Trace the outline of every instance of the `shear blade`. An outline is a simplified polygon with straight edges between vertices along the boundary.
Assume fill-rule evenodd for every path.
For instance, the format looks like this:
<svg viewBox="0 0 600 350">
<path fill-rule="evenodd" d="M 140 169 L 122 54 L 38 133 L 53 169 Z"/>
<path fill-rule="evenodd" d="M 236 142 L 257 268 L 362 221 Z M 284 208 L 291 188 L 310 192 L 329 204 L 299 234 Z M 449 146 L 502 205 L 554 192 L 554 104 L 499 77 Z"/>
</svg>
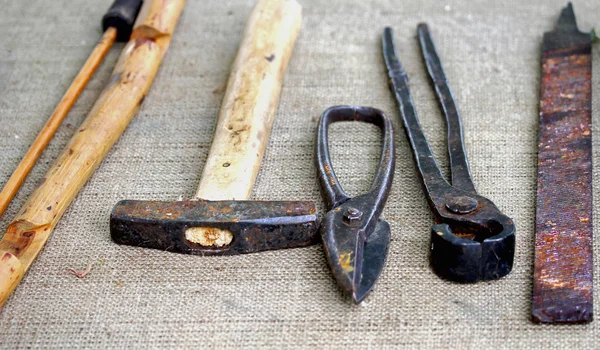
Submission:
<svg viewBox="0 0 600 350">
<path fill-rule="evenodd" d="M 389 224 L 385 221 L 379 220 L 374 231 L 369 237 L 365 243 L 364 248 L 361 277 L 357 286 L 353 293 L 353 300 L 358 303 L 362 301 L 372 289 L 382 270 L 387 258 L 391 236 Z"/>
<path fill-rule="evenodd" d="M 325 251 L 332 270 L 333 275 L 338 283 L 347 293 L 351 295 L 355 303 L 360 303 L 369 293 L 372 289 L 384 266 L 388 253 L 391 236 L 389 224 L 385 221 L 379 219 L 374 230 L 362 244 L 357 236 L 350 239 L 347 237 L 335 237 L 335 233 L 329 237 L 323 237 L 325 243 Z M 354 249 L 349 250 L 350 246 Z"/>
</svg>

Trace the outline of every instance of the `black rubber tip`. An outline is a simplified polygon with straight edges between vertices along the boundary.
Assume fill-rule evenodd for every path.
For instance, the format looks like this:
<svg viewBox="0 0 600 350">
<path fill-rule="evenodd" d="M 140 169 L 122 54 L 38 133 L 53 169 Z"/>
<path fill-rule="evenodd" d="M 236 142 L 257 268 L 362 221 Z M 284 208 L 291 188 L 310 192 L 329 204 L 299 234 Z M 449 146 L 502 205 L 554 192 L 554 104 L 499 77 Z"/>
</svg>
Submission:
<svg viewBox="0 0 600 350">
<path fill-rule="evenodd" d="M 132 32 L 133 26 L 139 11 L 143 0 L 115 0 L 102 19 L 102 27 L 105 32 L 109 27 L 113 27 L 117 29 L 117 41 L 128 41 Z"/>
</svg>

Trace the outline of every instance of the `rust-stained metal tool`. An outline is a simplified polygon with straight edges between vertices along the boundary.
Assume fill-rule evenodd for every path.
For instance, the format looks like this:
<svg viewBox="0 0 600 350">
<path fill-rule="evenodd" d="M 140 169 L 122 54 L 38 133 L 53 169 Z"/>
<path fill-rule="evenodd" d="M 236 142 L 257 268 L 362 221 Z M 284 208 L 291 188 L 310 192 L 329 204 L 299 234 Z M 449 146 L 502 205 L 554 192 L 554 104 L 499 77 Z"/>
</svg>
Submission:
<svg viewBox="0 0 600 350">
<path fill-rule="evenodd" d="M 320 231 L 326 256 L 333 275 L 343 290 L 350 295 L 356 303 L 361 302 L 372 289 L 383 268 L 387 255 L 391 237 L 390 228 L 387 222 L 379 218 L 388 196 L 393 178 L 395 162 L 395 154 L 393 125 L 387 116 L 378 109 L 354 106 L 336 106 L 328 109 L 323 113 L 317 129 L 316 152 L 316 164 L 318 179 L 328 210 L 321 224 Z M 354 198 L 345 193 L 336 176 L 329 156 L 328 141 L 328 128 L 330 124 L 338 121 L 360 121 L 378 126 L 383 131 L 383 143 L 379 167 L 370 191 Z"/>
<path fill-rule="evenodd" d="M 269 137 L 279 99 L 284 74 L 301 27 L 301 7 L 295 0 L 260 0 L 252 12 L 231 73 L 217 124 L 215 134 L 195 200 L 169 202 L 125 200 L 118 203 L 111 214 L 110 225 L 112 238 L 117 243 L 190 254 L 207 255 L 227 255 L 305 246 L 318 242 L 318 219 L 314 203 L 303 201 L 269 202 L 261 201 L 247 201 L 256 178 Z"/>
<path fill-rule="evenodd" d="M 515 227 L 513 221 L 499 210 L 492 201 L 477 194 L 470 173 L 463 140 L 461 120 L 443 69 L 426 24 L 418 24 L 418 34 L 423 56 L 446 119 L 452 186 L 443 176 L 419 123 L 408 85 L 408 77 L 397 56 L 391 28 L 385 28 L 383 36 L 383 52 L 390 80 L 390 87 L 399 105 L 405 130 L 408 136 L 427 198 L 437 223 L 432 227 L 430 257 L 433 269 L 439 276 L 454 281 L 467 283 L 500 278 L 511 271 L 513 264 L 515 237 Z"/>
<path fill-rule="evenodd" d="M 543 41 L 540 105 L 536 231 L 532 317 L 534 322 L 547 323 L 581 323 L 593 321 L 593 263 L 592 240 L 593 231 L 592 218 L 592 146 L 591 91 L 592 59 L 591 54 L 592 34 L 578 31 L 572 4 L 562 10 L 554 31 L 545 33 Z"/>
</svg>

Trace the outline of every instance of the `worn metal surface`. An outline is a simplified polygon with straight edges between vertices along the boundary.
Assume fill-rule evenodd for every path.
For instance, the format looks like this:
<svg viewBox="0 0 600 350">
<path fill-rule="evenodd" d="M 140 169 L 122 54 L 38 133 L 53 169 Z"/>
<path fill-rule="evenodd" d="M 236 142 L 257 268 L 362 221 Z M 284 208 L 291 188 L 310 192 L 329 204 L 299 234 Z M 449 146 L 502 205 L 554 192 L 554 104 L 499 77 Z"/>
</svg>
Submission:
<svg viewBox="0 0 600 350">
<path fill-rule="evenodd" d="M 313 202 L 303 201 L 216 201 L 192 200 L 168 202 L 124 200 L 118 203 L 112 211 L 110 221 L 111 236 L 116 243 L 181 253 L 201 255 L 229 255 L 307 246 L 318 242 L 318 216 Z M 228 245 L 222 247 L 204 246 L 188 241 L 184 235 L 186 230 L 193 227 L 207 227 L 228 230 L 233 233 L 233 241 Z"/>
<path fill-rule="evenodd" d="M 379 218 L 388 196 L 393 178 L 395 162 L 394 130 L 390 119 L 382 112 L 373 108 L 353 106 L 335 106 L 326 110 L 319 121 L 316 144 L 316 158 L 317 176 L 328 210 L 321 225 L 320 231 L 326 256 L 333 275 L 342 289 L 351 296 L 356 303 L 361 302 L 372 289 L 384 266 L 388 251 L 391 237 L 390 228 L 387 222 Z M 379 167 L 370 191 L 353 198 L 345 193 L 336 176 L 330 159 L 328 145 L 328 128 L 330 124 L 338 121 L 359 121 L 376 125 L 382 130 L 383 136 L 382 149 Z"/>
<path fill-rule="evenodd" d="M 515 238 L 515 227 L 513 221 L 499 210 L 492 201 L 477 194 L 470 173 L 463 140 L 461 120 L 439 58 L 430 35 L 427 25 L 419 24 L 418 31 L 422 52 L 431 78 L 446 119 L 452 186 L 442 175 L 426 138 L 419 123 L 408 85 L 408 77 L 397 56 L 391 28 L 386 28 L 383 37 L 383 52 L 390 80 L 390 88 L 394 94 L 399 105 L 405 130 L 410 141 L 414 156 L 429 204 L 436 218 L 436 224 L 432 226 L 430 258 L 433 270 L 441 277 L 458 282 L 474 282 L 499 278 L 509 273 L 513 265 Z"/>
<path fill-rule="evenodd" d="M 570 3 L 562 12 L 555 31 L 544 33 L 540 103 L 536 237 L 532 315 L 533 321 L 547 323 L 579 323 L 592 321 L 593 313 L 592 191 L 591 80 L 591 35 L 578 31 L 572 6 Z"/>
</svg>

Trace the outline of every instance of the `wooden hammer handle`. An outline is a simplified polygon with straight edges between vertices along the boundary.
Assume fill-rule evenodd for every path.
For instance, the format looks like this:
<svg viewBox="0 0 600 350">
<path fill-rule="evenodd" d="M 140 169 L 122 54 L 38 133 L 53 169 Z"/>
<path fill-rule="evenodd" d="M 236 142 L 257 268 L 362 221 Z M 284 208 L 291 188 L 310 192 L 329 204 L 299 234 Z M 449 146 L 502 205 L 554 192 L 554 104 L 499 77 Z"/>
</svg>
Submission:
<svg viewBox="0 0 600 350">
<path fill-rule="evenodd" d="M 42 182 L 32 194 L 9 226 L 0 243 L 0 307 L 5 302 L 44 245 L 61 216 L 125 129 L 138 110 L 148 91 L 170 42 L 177 21 L 186 0 L 146 0 L 135 24 L 133 32 L 118 61 L 108 84 L 94 105 L 86 119 L 47 173 Z"/>
<path fill-rule="evenodd" d="M 259 0 L 249 18 L 228 82 L 217 124 L 212 145 L 205 165 L 196 197 L 211 200 L 243 200 L 248 199 L 257 176 L 268 141 L 278 103 L 285 71 L 301 26 L 301 6 L 294 0 Z"/>
</svg>

